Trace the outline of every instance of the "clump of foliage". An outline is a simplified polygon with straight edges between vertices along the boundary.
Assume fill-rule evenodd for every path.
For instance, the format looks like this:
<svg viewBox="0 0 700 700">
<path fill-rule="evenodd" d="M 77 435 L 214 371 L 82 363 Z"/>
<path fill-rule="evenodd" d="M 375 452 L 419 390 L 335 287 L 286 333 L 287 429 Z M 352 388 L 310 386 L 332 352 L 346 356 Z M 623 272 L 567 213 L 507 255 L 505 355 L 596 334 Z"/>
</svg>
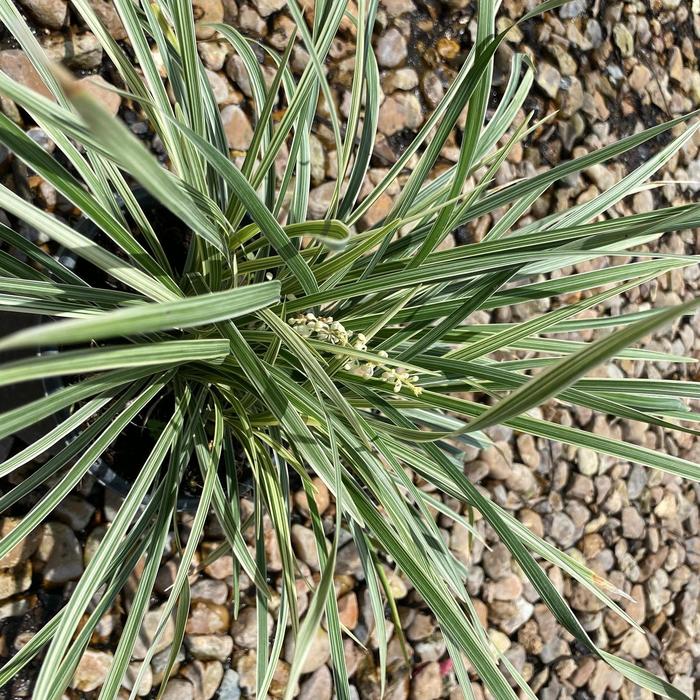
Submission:
<svg viewBox="0 0 700 700">
<path fill-rule="evenodd" d="M 373 153 L 380 97 L 379 73 L 371 42 L 378 0 L 357 1 L 355 68 L 347 120 L 341 123 L 323 68 L 330 46 L 347 9 L 347 1 L 317 0 L 309 26 L 295 0 L 287 3 L 310 60 L 298 79 L 289 70 L 291 47 L 281 55 L 264 49 L 277 74 L 268 88 L 250 41 L 231 26 L 215 26 L 241 58 L 249 74 L 256 120 L 253 142 L 239 168 L 230 156 L 214 97 L 198 55 L 190 0 L 113 1 L 129 37 L 125 45 L 113 41 L 87 0 L 71 2 L 122 78 L 124 94 L 141 109 L 168 156 L 166 166 L 83 91 L 48 65 L 36 39 L 10 0 L 0 0 L 0 14 L 56 99 L 51 102 L 0 73 L 0 92 L 22 107 L 57 145 L 50 156 L 5 116 L 0 116 L 0 141 L 104 232 L 101 244 L 0 186 L 0 208 L 109 275 L 120 288 L 97 288 L 10 228 L 0 225 L 0 239 L 25 258 L 0 257 L 0 303 L 4 310 L 48 316 L 47 323 L 0 340 L 0 349 L 55 347 L 58 351 L 0 365 L 1 385 L 60 375 L 64 388 L 0 417 L 0 434 L 7 436 L 58 411 L 69 411 L 53 431 L 0 465 L 5 476 L 53 446 L 56 453 L 0 498 L 2 511 L 51 480 L 50 487 L 0 545 L 0 557 L 42 523 L 139 412 L 166 395 L 173 406 L 131 489 L 64 608 L 0 670 L 3 684 L 38 654 L 44 654 L 34 699 L 60 698 L 101 615 L 109 610 L 139 559 L 145 563 L 101 698 L 115 698 L 134 646 L 173 522 L 183 471 L 195 458 L 203 486 L 175 581 L 163 606 L 162 621 L 175 612 L 177 630 L 170 670 L 184 630 L 189 604 L 188 574 L 208 515 L 214 512 L 235 562 L 234 597 L 237 606 L 239 571 L 256 585 L 258 610 L 257 695 L 265 698 L 289 620 L 297 644 L 287 695 L 292 694 L 314 631 L 322 622 L 329 632 L 337 698 L 349 698 L 333 575 L 341 530 L 351 537 L 359 552 L 375 616 L 382 678 L 386 668 L 385 602 L 394 609 L 381 562 L 389 560 L 407 576 L 437 618 L 466 698 L 471 697 L 470 672 L 499 700 L 516 695 L 500 669 L 509 666 L 480 625 L 465 585 L 468 568 L 447 549 L 431 513 L 434 508 L 472 531 L 474 511 L 490 524 L 561 625 L 590 653 L 656 694 L 682 699 L 682 692 L 638 666 L 597 648 L 539 564 L 550 561 L 634 627 L 639 627 L 612 599 L 617 592 L 580 562 L 531 532 L 470 482 L 463 473 L 462 446 L 490 443 L 483 430 L 496 424 L 697 480 L 699 469 L 684 459 L 533 417 L 530 410 L 551 399 L 671 430 L 684 430 L 678 397 L 698 397 L 698 386 L 690 382 L 584 378 L 594 366 L 621 355 L 651 362 L 667 355 L 627 347 L 696 305 L 593 319 L 578 314 L 695 259 L 634 251 L 664 234 L 700 224 L 699 204 L 610 219 L 599 216 L 642 184 L 695 133 L 687 116 L 648 129 L 521 181 L 494 188 L 494 175 L 512 147 L 538 125 L 531 118 L 511 128 L 533 82 L 533 66 L 515 55 L 509 82 L 495 112 L 486 119 L 495 51 L 505 35 L 495 33 L 495 2 L 480 1 L 477 41 L 443 100 L 379 184 L 360 202 L 359 193 Z M 517 228 L 519 219 L 552 183 L 674 130 L 675 138 L 615 185 L 586 202 Z M 296 611 L 295 560 L 290 541 L 290 480 L 302 480 L 318 545 L 321 572 L 304 618 Z M 323 221 L 309 221 L 310 128 L 323 95 L 336 144 L 338 183 Z M 192 238 L 183 271 L 175 268 L 156 221 L 148 221 L 132 191 L 136 182 L 179 219 Z M 270 595 L 264 552 L 263 513 L 268 514 L 282 553 L 283 579 L 277 629 L 269 639 L 266 618 Z M 555 310 L 524 321 L 490 326 L 467 322 L 472 313 L 544 298 L 556 299 Z M 439 245 L 458 228 L 505 206 L 506 212 L 479 242 L 443 251 Z M 314 499 L 313 476 L 319 477 L 335 497 L 336 528 L 329 550 Z M 385 219 L 360 233 L 355 226 L 411 163 L 411 170 Z M 431 177 L 442 148 L 465 108 L 467 113 L 458 163 Z M 543 280 L 541 275 L 603 255 L 608 267 Z M 557 339 L 557 332 L 601 328 L 613 331 L 588 344 Z M 415 485 L 411 472 L 464 505 L 461 514 Z M 244 518 L 239 506 L 241 470 L 253 486 L 254 515 Z M 494 352 L 526 348 L 535 357 L 496 363 Z M 254 526 L 258 556 L 252 556 L 241 533 Z M 290 152 L 281 177 L 275 175 L 275 160 L 285 144 Z M 515 670 L 508 668 L 527 696 L 534 697 Z M 481 403 L 463 398 L 466 391 L 486 398 Z M 581 301 L 567 303 L 566 295 L 581 291 Z M 561 3 L 549 1 L 534 10 L 547 11 Z"/>
</svg>

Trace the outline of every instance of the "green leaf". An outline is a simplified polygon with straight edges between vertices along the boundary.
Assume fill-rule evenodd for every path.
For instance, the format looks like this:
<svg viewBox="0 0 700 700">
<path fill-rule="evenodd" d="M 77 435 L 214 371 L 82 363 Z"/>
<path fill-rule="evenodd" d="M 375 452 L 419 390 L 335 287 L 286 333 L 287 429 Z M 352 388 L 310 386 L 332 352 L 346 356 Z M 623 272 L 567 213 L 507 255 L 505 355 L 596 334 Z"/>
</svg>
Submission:
<svg viewBox="0 0 700 700">
<path fill-rule="evenodd" d="M 696 299 L 676 307 L 672 307 L 653 317 L 639 321 L 604 338 L 548 368 L 528 383 L 489 409 L 476 420 L 469 423 L 468 431 L 482 430 L 492 425 L 506 421 L 512 417 L 524 414 L 530 409 L 539 405 L 573 383 L 588 371 L 629 345 L 682 315 L 690 314 L 700 306 L 700 299 Z"/>
<path fill-rule="evenodd" d="M 145 270 L 154 276 L 175 295 L 180 295 L 174 282 L 165 271 L 169 266 L 159 245 L 156 250 L 165 267 L 161 267 L 137 241 L 125 225 L 107 209 L 101 206 L 62 165 L 39 145 L 6 117 L 0 113 L 0 142 L 4 143 L 17 155 L 75 205 L 93 222 L 113 240 L 116 244 Z"/>
<path fill-rule="evenodd" d="M 246 211 L 259 227 L 263 234 L 287 264 L 305 291 L 310 293 L 319 288 L 312 271 L 297 249 L 291 242 L 284 230 L 257 195 L 254 189 L 235 164 L 185 125 L 173 120 L 173 125 L 199 149 L 208 162 L 229 184 L 246 207 Z"/>
<path fill-rule="evenodd" d="M 5 536 L 0 543 L 0 557 L 4 556 L 24 537 L 41 523 L 46 517 L 63 499 L 88 471 L 90 467 L 128 424 L 163 388 L 163 377 L 158 381 L 153 383 L 112 420 L 108 426 L 87 448 L 61 478 L 59 482 L 34 506 L 29 511 L 18 526 Z M 1 498 L 3 507 L 14 500 L 12 490 Z M 27 488 L 27 484 L 20 484 L 14 489 Z M 106 420 L 96 424 L 103 428 Z"/>
<path fill-rule="evenodd" d="M 95 315 L 89 318 L 63 321 L 41 325 L 21 331 L 0 340 L 0 350 L 37 345 L 67 345 L 81 343 L 85 341 L 128 336 L 165 330 L 192 328 L 245 315 L 279 302 L 280 283 L 274 281 L 168 302 L 144 304 Z"/>
<path fill-rule="evenodd" d="M 225 250 L 222 231 L 210 218 L 209 213 L 178 182 L 135 137 L 124 124 L 107 113 L 91 96 L 86 90 L 75 83 L 66 81 L 63 86 L 71 102 L 87 124 L 91 134 L 118 165 L 128 172 L 164 206 L 175 214 L 195 232 L 220 252 Z"/>
<path fill-rule="evenodd" d="M 148 297 L 156 301 L 171 300 L 177 296 L 152 277 L 139 270 L 117 256 L 109 252 L 49 214 L 29 204 L 4 186 L 0 186 L 0 207 L 41 231 L 58 243 L 73 251 L 80 257 L 94 264 L 105 272 Z"/>
<path fill-rule="evenodd" d="M 184 340 L 121 346 L 101 347 L 36 356 L 0 365 L 0 386 L 38 379 L 67 375 L 82 375 L 87 373 L 115 369 L 165 366 L 196 361 L 222 361 L 229 353 L 229 342 L 222 340 Z"/>
</svg>

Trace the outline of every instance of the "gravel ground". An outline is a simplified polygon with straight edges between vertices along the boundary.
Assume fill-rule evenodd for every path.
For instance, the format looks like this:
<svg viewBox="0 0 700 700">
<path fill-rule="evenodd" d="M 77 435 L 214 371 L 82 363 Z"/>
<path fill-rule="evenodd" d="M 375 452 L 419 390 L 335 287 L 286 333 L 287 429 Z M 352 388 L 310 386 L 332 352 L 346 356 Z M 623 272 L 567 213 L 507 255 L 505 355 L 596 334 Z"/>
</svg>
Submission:
<svg viewBox="0 0 700 700">
<path fill-rule="evenodd" d="M 496 446 L 468 455 L 465 472 L 519 519 L 628 593 L 621 605 L 649 634 L 635 633 L 583 589 L 552 568 L 548 572 L 599 646 L 623 655 L 664 676 L 691 697 L 700 698 L 700 491 L 695 485 L 635 465 L 499 428 L 490 432 Z M 513 51 L 525 52 L 537 62 L 536 84 L 525 106 L 539 118 L 559 110 L 524 146 L 514 149 L 497 177 L 500 184 L 525 176 L 696 107 L 700 101 L 700 0 L 656 0 L 625 2 L 573 0 L 556 12 L 512 30 L 498 56 L 495 83 L 503 86 Z M 645 700 L 652 697 L 582 651 L 560 628 L 484 521 L 476 523 L 490 549 L 469 545 L 465 529 L 441 517 L 438 524 L 455 555 L 472 565 L 468 586 L 488 633 L 543 700 L 566 698 Z M 442 95 L 474 37 L 473 1 L 382 0 L 375 42 L 385 96 L 379 117 L 380 137 L 366 187 L 368 192 Z M 63 604 L 114 515 L 118 498 L 89 478 L 53 513 L 46 525 L 0 561 L 0 657 L 10 657 Z M 192 577 L 192 607 L 176 676 L 169 681 L 163 697 L 169 700 L 247 699 L 255 687 L 255 593 L 246 580 L 243 607 L 237 621 L 230 614 L 232 557 L 223 556 Z M 400 573 L 387 568 L 413 655 L 413 669 L 406 668 L 391 623 L 389 700 L 461 698 L 435 621 Z M 376 639 L 361 568 L 352 544 L 340 549 L 336 587 L 343 622 L 369 650 L 346 639 L 348 668 L 357 698 L 379 698 Z M 98 81 L 117 82 L 94 37 L 69 12 L 66 0 L 20 0 L 50 55 L 86 77 L 99 74 Z M 249 110 L 250 88 L 240 62 L 208 28 L 199 27 L 200 50 L 220 107 L 233 156 L 241 158 L 252 137 Z M 227 21 L 281 50 L 294 26 L 281 0 L 193 0 L 200 21 Z M 700 140 L 696 135 L 656 177 L 667 184 L 641 191 L 613 208 L 611 216 L 689 201 L 700 191 Z M 548 404 L 540 410 L 550 419 L 699 461 L 700 443 L 685 434 L 668 435 L 591 415 L 590 411 Z M 560 181 L 534 205 L 532 217 L 591 199 L 649 156 L 650 149 L 642 149 L 621 160 Z M 101 621 L 72 683 L 71 698 L 95 698 L 109 666 L 128 605 L 128 595 Z M 608 314 L 673 304 L 696 293 L 700 269 L 688 266 L 606 304 Z M 335 161 L 330 130 L 321 117 L 312 138 L 313 173 L 312 214 L 321 216 L 332 191 Z M 0 179 L 59 216 L 69 216 L 69 208 L 50 186 L 15 162 L 0 145 Z M 297 695 L 305 700 L 331 700 L 332 690 L 327 633 L 318 631 Z M 176 564 L 171 551 L 164 556 L 151 611 L 146 615 L 131 669 L 137 671 L 153 635 L 164 593 L 173 579 Z M 343 111 L 353 67 L 351 25 L 333 44 L 329 78 Z M 319 569 L 303 495 L 298 493 L 292 536 L 304 577 Z M 648 347 L 698 357 L 697 316 L 648 341 Z M 694 377 L 692 367 L 629 360 L 609 367 L 606 376 Z M 0 28 L 0 68 L 26 84 L 42 89 L 26 58 Z M 91 88 L 143 138 L 149 139 L 147 126 L 130 104 L 90 82 Z M 169 627 L 138 693 L 147 698 L 159 686 L 172 639 Z M 666 236 L 658 246 L 666 253 L 696 253 L 697 230 Z M 516 320 L 551 308 L 548 299 L 493 313 L 493 322 Z M 478 240 L 494 221 L 489 215 L 459 231 L 449 245 Z M 7 99 L 0 106 L 48 150 L 54 146 Z M 32 666 L 21 677 L 0 691 L 0 698 L 31 697 Z M 124 40 L 123 30 L 108 0 L 91 0 L 117 40 Z M 269 694 L 277 698 L 285 691 L 291 649 L 287 643 Z M 503 0 L 499 29 L 533 5 L 527 0 Z M 382 196 L 365 217 L 364 226 L 382 218 L 398 188 Z M 222 542 L 222 534 L 212 522 L 199 551 L 201 561 Z M 330 536 L 334 507 L 321 483 L 319 503 Z M 270 528 L 268 570 L 278 578 L 282 563 Z M 444 164 L 457 160 L 458 133 L 442 153 Z M 291 56 L 294 70 L 302 68 L 308 58 L 299 44 Z M 0 535 L 9 532 L 18 520 L 9 516 L 0 520 Z M 307 605 L 306 583 L 299 579 L 299 609 Z M 16 448 L 20 440 L 0 443 L 0 457 Z M 575 266 L 580 271 L 604 264 L 595 261 Z M 477 700 L 484 695 L 476 679 L 473 685 Z M 181 517 L 185 537 L 189 516 Z"/>
</svg>

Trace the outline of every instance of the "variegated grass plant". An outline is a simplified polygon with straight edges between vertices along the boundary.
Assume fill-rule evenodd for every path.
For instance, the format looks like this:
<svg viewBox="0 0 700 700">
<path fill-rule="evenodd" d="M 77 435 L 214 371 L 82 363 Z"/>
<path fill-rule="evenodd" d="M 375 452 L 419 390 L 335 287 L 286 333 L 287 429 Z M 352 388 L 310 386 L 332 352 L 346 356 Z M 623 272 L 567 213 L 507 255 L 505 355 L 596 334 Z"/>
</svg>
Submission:
<svg viewBox="0 0 700 700">
<path fill-rule="evenodd" d="M 684 381 L 585 378 L 588 371 L 611 358 L 686 360 L 628 346 L 694 308 L 695 304 L 594 318 L 580 313 L 696 259 L 638 250 L 666 233 L 700 225 L 700 204 L 614 218 L 600 215 L 638 189 L 691 138 L 698 126 L 689 115 L 654 127 L 523 180 L 495 188 L 494 175 L 511 149 L 538 125 L 531 117 L 513 126 L 533 81 L 533 66 L 518 54 L 497 109 L 487 117 L 494 54 L 505 35 L 495 33 L 496 2 L 480 1 L 477 41 L 443 100 L 380 183 L 363 200 L 358 197 L 373 153 L 380 100 L 379 73 L 371 42 L 378 0 L 357 0 L 355 72 L 348 118 L 341 121 L 323 68 L 346 8 L 346 1 L 316 0 L 310 27 L 295 0 L 287 4 L 310 60 L 299 77 L 290 70 L 291 45 L 281 56 L 262 46 L 277 75 L 268 88 L 251 41 L 231 26 L 216 26 L 248 69 L 256 120 L 254 138 L 240 168 L 231 159 L 216 104 L 198 54 L 189 0 L 113 1 L 129 36 L 127 44 L 115 43 L 86 0 L 72 0 L 72 7 L 99 40 L 123 81 L 123 92 L 142 112 L 167 153 L 167 169 L 118 121 L 48 63 L 12 0 L 0 0 L 0 14 L 56 100 L 52 102 L 0 73 L 0 92 L 21 106 L 55 143 L 58 157 L 49 155 L 8 118 L 0 115 L 0 141 L 90 219 L 110 241 L 106 248 L 2 186 L 0 208 L 118 280 L 123 291 L 96 288 L 9 227 L 0 226 L 5 251 L 0 257 L 0 302 L 4 312 L 41 314 L 48 322 L 0 340 L 1 349 L 55 347 L 60 351 L 0 365 L 1 385 L 60 375 L 64 388 L 0 417 L 3 437 L 61 410 L 68 412 L 56 428 L 0 465 L 4 477 L 53 447 L 56 453 L 0 498 L 3 511 L 54 477 L 51 486 L 0 544 L 0 557 L 41 524 L 138 413 L 158 397 L 171 396 L 173 409 L 123 503 L 64 608 L 0 670 L 1 686 L 38 654 L 43 654 L 34 700 L 60 699 L 100 617 L 109 610 L 139 559 L 145 563 L 101 698 L 117 697 L 176 515 L 182 471 L 196 457 L 204 486 L 161 621 L 175 614 L 176 633 L 166 679 L 183 636 L 189 603 L 188 575 L 210 511 L 219 521 L 235 563 L 232 605 L 238 608 L 240 571 L 255 583 L 258 614 L 257 697 L 266 697 L 288 624 L 297 642 L 286 698 L 291 697 L 317 625 L 328 628 L 337 698 L 350 698 L 333 577 L 340 532 L 353 539 L 361 558 L 376 626 L 382 685 L 387 661 L 385 609 L 397 614 L 382 563 L 389 562 L 405 575 L 436 616 L 466 699 L 471 697 L 470 675 L 500 700 L 517 696 L 501 670 L 508 669 L 526 697 L 535 697 L 481 626 L 465 586 L 469 566 L 457 560 L 442 539 L 432 513 L 437 511 L 473 533 L 475 512 L 488 522 L 557 619 L 590 655 L 604 660 L 629 679 L 661 695 L 682 699 L 682 692 L 638 666 L 597 647 L 541 567 L 547 561 L 582 585 L 631 626 L 639 627 L 613 599 L 620 593 L 574 558 L 533 533 L 464 477 L 462 446 L 490 444 L 483 430 L 496 424 L 693 479 L 700 477 L 698 466 L 684 459 L 531 416 L 531 409 L 553 400 L 677 432 L 697 420 L 682 399 L 700 397 L 699 385 Z M 582 204 L 518 227 L 519 220 L 553 183 L 671 132 L 674 139 L 612 187 Z M 294 473 L 307 493 L 321 568 L 307 613 L 299 620 L 296 593 L 297 566 L 290 541 L 290 476 Z M 338 180 L 324 221 L 309 221 L 310 131 L 319 99 L 324 96 L 336 149 Z M 183 273 L 174 270 L 156 221 L 147 220 L 132 192 L 137 183 L 180 219 L 193 238 Z M 269 515 L 281 552 L 284 574 L 276 630 L 269 637 L 266 622 L 270 594 L 263 545 L 263 513 Z M 468 321 L 471 314 L 538 299 L 556 299 L 555 310 L 519 322 L 485 325 Z M 459 227 L 505 207 L 505 212 L 479 242 L 443 251 L 439 245 Z M 327 549 L 311 477 L 318 476 L 335 497 L 335 536 Z M 360 233 L 355 225 L 400 176 L 402 187 L 385 219 Z M 459 162 L 431 177 L 441 150 L 466 108 Z M 241 468 L 253 486 L 254 515 L 243 519 L 238 503 Z M 609 263 L 600 269 L 548 277 L 559 269 L 602 256 Z M 595 342 L 566 341 L 561 332 L 601 329 Z M 494 362 L 494 352 L 529 350 L 528 359 Z M 415 484 L 413 474 L 452 498 L 445 502 Z M 290 151 L 282 177 L 275 176 L 275 161 L 283 145 Z M 257 547 L 253 557 L 242 534 L 253 525 Z M 544 2 L 527 18 L 561 3 Z M 566 303 L 571 292 L 583 292 L 577 303 Z"/>
</svg>

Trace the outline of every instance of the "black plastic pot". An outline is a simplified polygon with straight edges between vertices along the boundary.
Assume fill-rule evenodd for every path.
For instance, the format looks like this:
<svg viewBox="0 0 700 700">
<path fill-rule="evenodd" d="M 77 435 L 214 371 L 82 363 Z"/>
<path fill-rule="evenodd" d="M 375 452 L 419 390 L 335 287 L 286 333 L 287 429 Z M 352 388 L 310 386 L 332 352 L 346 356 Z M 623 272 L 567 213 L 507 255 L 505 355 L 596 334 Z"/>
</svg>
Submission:
<svg viewBox="0 0 700 700">
<path fill-rule="evenodd" d="M 43 380 L 24 382 L 17 386 L 0 387 L 0 409 L 4 411 L 19 407 L 49 394 L 63 387 L 65 383 L 59 378 L 50 378 Z M 98 482 L 122 496 L 127 496 L 132 484 L 114 469 L 104 459 L 100 458 L 90 468 L 90 472 Z M 49 321 L 48 317 L 31 314 L 22 314 L 0 310 L 0 337 L 33 326 Z M 34 442 L 50 431 L 68 415 L 64 412 L 59 412 L 21 431 L 15 436 L 28 444 Z M 142 189 L 133 191 L 137 200 L 151 221 L 167 221 L 167 225 L 173 225 L 173 215 Z M 56 256 L 65 267 L 79 271 L 82 263 L 70 250 L 60 249 Z M 81 219 L 75 229 L 91 240 L 103 235 L 95 224 L 87 219 Z M 51 352 L 52 349 L 40 348 L 34 353 L 25 350 L 21 351 L 2 353 L 1 361 L 9 361 Z M 178 500 L 177 507 L 179 511 L 195 511 L 199 501 L 198 497 L 182 496 Z M 51 452 L 57 451 L 63 446 L 59 443 Z M 144 461 L 148 454 L 143 454 Z"/>
<path fill-rule="evenodd" d="M 3 411 L 12 410 L 44 396 L 54 391 L 62 386 L 60 379 L 51 378 L 47 379 L 25 382 L 17 386 L 6 386 L 0 387 L 0 406 Z M 21 330 L 35 326 L 43 322 L 43 318 L 38 315 L 12 312 L 1 310 L 0 315 L 0 336 L 2 337 Z M 58 416 L 47 418 L 20 431 L 16 436 L 28 444 L 36 441 L 56 426 Z M 0 359 L 4 362 L 22 359 L 38 354 L 25 350 L 6 351 L 0 354 Z"/>
</svg>

